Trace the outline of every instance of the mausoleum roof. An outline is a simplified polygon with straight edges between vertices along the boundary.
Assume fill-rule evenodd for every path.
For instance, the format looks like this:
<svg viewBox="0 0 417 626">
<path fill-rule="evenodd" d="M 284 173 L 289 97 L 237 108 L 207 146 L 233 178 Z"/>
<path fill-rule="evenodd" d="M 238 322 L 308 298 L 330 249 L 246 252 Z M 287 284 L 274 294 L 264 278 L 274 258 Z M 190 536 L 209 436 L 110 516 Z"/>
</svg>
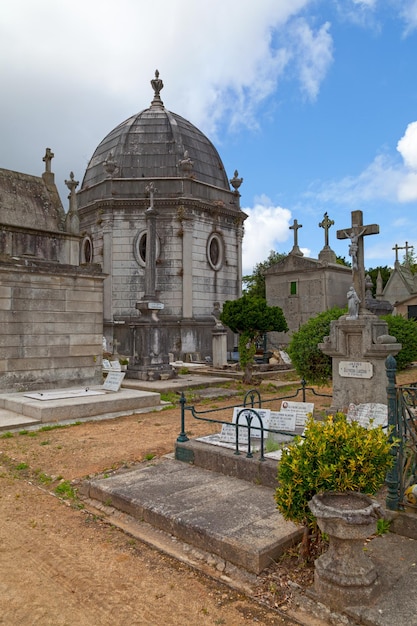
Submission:
<svg viewBox="0 0 417 626">
<path fill-rule="evenodd" d="M 230 187 L 224 166 L 216 149 L 209 139 L 197 128 L 183 117 L 167 110 L 164 106 L 159 94 L 163 86 L 157 70 L 151 83 L 154 90 L 154 97 L 150 106 L 121 123 L 102 140 L 95 151 L 87 167 L 80 190 L 85 190 L 106 180 L 111 176 L 115 179 L 164 178 L 174 178 L 190 177 L 197 181 L 230 191 Z"/>
</svg>

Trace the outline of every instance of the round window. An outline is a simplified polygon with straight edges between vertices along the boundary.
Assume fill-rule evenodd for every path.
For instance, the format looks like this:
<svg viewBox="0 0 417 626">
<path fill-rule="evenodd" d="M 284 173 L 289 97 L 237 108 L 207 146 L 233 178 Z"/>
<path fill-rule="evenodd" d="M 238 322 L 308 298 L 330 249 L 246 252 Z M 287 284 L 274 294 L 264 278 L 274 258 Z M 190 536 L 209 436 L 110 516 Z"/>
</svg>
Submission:
<svg viewBox="0 0 417 626">
<path fill-rule="evenodd" d="M 85 263 L 89 264 L 93 262 L 93 247 L 92 242 L 90 237 L 85 237 L 82 243 L 81 250 L 81 263 Z"/>
<path fill-rule="evenodd" d="M 147 229 L 142 231 L 138 232 L 134 240 L 134 255 L 136 260 L 141 267 L 146 267 L 146 258 L 147 236 Z M 156 238 L 156 259 L 158 259 L 160 255 L 160 241 L 158 235 Z"/>
<path fill-rule="evenodd" d="M 207 244 L 207 255 L 208 261 L 213 270 L 218 270 L 222 267 L 224 258 L 224 245 L 222 239 L 218 233 L 212 233 L 209 238 Z"/>
</svg>

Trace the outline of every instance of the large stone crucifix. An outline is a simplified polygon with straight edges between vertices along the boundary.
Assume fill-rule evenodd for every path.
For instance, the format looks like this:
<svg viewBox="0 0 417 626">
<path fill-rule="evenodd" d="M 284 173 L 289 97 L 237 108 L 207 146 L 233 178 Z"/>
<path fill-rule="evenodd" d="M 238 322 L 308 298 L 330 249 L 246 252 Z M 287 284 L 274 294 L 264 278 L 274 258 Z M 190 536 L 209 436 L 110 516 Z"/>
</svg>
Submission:
<svg viewBox="0 0 417 626">
<path fill-rule="evenodd" d="M 350 239 L 349 251 L 352 261 L 352 276 L 353 286 L 360 301 L 359 312 L 363 312 L 366 310 L 365 303 L 365 277 L 364 254 L 364 244 L 363 237 L 367 235 L 379 234 L 379 225 L 375 224 L 363 225 L 363 215 L 362 211 L 358 210 L 351 213 L 352 224 L 350 228 L 337 231 L 337 239 Z"/>
</svg>

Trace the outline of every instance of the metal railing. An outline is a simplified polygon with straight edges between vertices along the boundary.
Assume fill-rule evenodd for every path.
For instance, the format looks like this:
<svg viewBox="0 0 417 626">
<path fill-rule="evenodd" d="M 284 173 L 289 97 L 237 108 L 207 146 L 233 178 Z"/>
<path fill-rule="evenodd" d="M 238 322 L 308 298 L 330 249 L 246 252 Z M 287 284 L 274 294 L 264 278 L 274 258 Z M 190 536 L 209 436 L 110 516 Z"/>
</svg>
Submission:
<svg viewBox="0 0 417 626">
<path fill-rule="evenodd" d="M 235 455 L 241 455 L 239 437 L 239 433 L 242 428 L 247 430 L 247 447 L 246 458 L 253 458 L 251 435 L 252 431 L 260 431 L 259 442 L 259 461 L 265 461 L 265 433 L 276 434 L 294 438 L 298 434 L 292 431 L 271 429 L 264 426 L 262 416 L 259 411 L 267 404 L 272 405 L 272 403 L 296 398 L 301 394 L 302 402 L 306 402 L 306 392 L 310 390 L 315 396 L 328 397 L 332 397 L 331 395 L 318 392 L 311 387 L 307 387 L 305 380 L 301 380 L 300 387 L 298 387 L 293 394 L 271 398 L 262 399 L 258 390 L 254 389 L 247 392 L 244 397 L 243 402 L 236 405 L 225 406 L 225 407 L 200 411 L 196 410 L 195 405 L 187 405 L 184 392 L 181 393 L 180 401 L 181 411 L 181 431 L 177 438 L 177 442 L 181 443 L 189 440 L 186 431 L 186 411 L 189 411 L 194 419 L 217 424 L 230 426 L 232 422 L 209 416 L 221 411 L 238 409 L 236 417 L 236 422 L 231 425 L 235 427 Z M 254 422 L 259 425 L 253 425 Z"/>
<path fill-rule="evenodd" d="M 394 357 L 390 356 L 386 360 L 386 367 L 388 382 L 387 390 L 388 402 L 388 424 L 390 428 L 390 435 L 391 441 L 397 440 L 399 444 L 392 448 L 391 452 L 394 458 L 392 468 L 388 471 L 386 481 L 388 488 L 386 503 L 388 509 L 395 511 L 404 507 L 404 495 L 407 487 L 417 482 L 417 382 L 406 385 L 396 385 L 396 362 Z"/>
</svg>

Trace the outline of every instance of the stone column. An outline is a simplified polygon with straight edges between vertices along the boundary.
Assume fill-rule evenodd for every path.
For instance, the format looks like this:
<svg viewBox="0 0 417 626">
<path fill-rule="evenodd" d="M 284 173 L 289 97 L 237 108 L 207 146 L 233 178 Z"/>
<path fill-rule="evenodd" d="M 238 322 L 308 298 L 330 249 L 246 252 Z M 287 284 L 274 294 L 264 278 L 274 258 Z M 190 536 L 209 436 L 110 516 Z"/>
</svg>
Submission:
<svg viewBox="0 0 417 626">
<path fill-rule="evenodd" d="M 113 322 L 112 293 L 112 275 L 113 253 L 112 228 L 112 221 L 110 217 L 105 216 L 102 223 L 103 249 L 103 271 L 106 275 L 103 286 L 103 304 L 104 322 Z"/>
<path fill-rule="evenodd" d="M 192 272 L 193 262 L 192 264 L 193 242 L 193 224 L 190 220 L 184 219 L 182 221 L 182 232 L 183 230 L 182 240 L 182 318 L 193 318 L 193 288 L 192 283 L 193 277 Z"/>
</svg>

